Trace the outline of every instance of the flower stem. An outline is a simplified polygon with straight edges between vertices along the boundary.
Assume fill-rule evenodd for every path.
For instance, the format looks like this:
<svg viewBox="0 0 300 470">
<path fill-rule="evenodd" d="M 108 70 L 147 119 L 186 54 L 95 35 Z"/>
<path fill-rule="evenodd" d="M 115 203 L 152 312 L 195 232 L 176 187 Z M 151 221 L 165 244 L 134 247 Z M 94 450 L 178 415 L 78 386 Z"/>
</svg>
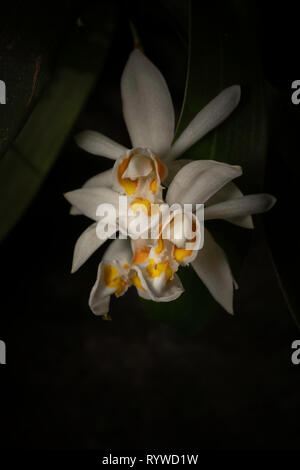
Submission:
<svg viewBox="0 0 300 470">
<path fill-rule="evenodd" d="M 144 50 L 139 36 L 136 28 L 132 20 L 129 20 L 129 23 L 133 39 L 134 44 L 134 48 L 141 50 L 143 52 Z"/>
</svg>

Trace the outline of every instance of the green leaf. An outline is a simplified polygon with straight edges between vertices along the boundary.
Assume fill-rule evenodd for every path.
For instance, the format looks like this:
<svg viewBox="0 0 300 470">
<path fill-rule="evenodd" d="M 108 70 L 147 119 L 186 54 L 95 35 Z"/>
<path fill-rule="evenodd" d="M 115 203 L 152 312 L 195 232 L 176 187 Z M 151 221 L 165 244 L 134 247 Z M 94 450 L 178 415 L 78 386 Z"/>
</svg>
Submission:
<svg viewBox="0 0 300 470">
<path fill-rule="evenodd" d="M 0 161 L 0 215 L 1 219 L 0 240 L 4 237 L 19 219 L 36 193 L 58 155 L 99 75 L 105 61 L 113 34 L 115 8 L 101 4 L 101 13 L 97 9 L 90 18 L 85 19 L 87 26 L 82 29 L 75 26 L 60 54 L 51 82 L 44 92 L 15 141 L 10 146 Z"/>
<path fill-rule="evenodd" d="M 176 137 L 180 134 L 196 114 L 212 99 L 226 87 L 237 84 L 241 85 L 241 101 L 237 109 L 222 124 L 187 151 L 185 157 L 196 159 L 213 159 L 229 163 L 242 165 L 244 171 L 243 186 L 250 190 L 260 189 L 263 183 L 266 145 L 265 101 L 261 66 L 255 36 L 250 26 L 252 15 L 250 10 L 246 16 L 236 6 L 236 2 L 228 0 L 223 2 L 212 1 L 200 6 L 198 1 L 192 2 L 191 11 L 191 24 L 190 55 L 188 76 L 184 106 L 179 124 L 176 131 Z"/>
<path fill-rule="evenodd" d="M 26 121 L 50 77 L 51 66 L 58 46 L 65 36 L 66 23 L 70 20 L 67 5 L 63 5 L 58 16 L 57 9 L 54 5 L 37 4 L 34 6 L 27 2 L 27 5 L 12 0 L 6 7 L 6 11 L 1 11 L 0 30 L 0 39 L 1 61 L 0 79 L 5 82 L 7 90 L 6 104 L 0 107 L 0 157 L 4 154 L 10 144 L 14 140 Z"/>
<path fill-rule="evenodd" d="M 212 99 L 226 87 L 237 84 L 241 85 L 242 94 L 241 103 L 231 116 L 215 130 L 205 137 L 186 152 L 185 158 L 200 159 L 211 159 L 241 165 L 245 174 L 238 182 L 243 192 L 256 192 L 261 189 L 264 175 L 264 163 L 266 148 L 266 130 L 262 73 L 254 34 L 251 28 L 253 18 L 251 10 L 247 8 L 247 2 L 240 3 L 232 1 L 216 2 L 218 1 L 204 2 L 191 1 L 190 24 L 189 65 L 184 104 L 176 133 L 176 138 L 198 112 Z M 165 304 L 143 303 L 152 318 L 160 319 L 175 324 L 184 331 L 189 333 L 196 332 L 212 317 L 212 313 L 218 309 L 217 304 L 191 269 L 184 268 L 180 274 L 186 292 L 179 300 Z M 237 227 L 225 222 L 216 221 L 207 224 L 217 242 L 224 248 L 228 257 L 236 278 L 249 245 L 251 234 L 248 230 Z"/>
</svg>

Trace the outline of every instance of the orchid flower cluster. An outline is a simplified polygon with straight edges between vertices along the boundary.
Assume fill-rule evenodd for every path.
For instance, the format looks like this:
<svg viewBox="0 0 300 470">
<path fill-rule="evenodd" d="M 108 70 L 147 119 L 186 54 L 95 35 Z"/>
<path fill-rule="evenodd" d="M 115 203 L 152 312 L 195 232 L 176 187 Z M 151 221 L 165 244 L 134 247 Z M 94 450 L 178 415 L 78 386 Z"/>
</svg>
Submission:
<svg viewBox="0 0 300 470">
<path fill-rule="evenodd" d="M 221 219 L 248 229 L 253 228 L 252 214 L 262 213 L 270 209 L 275 203 L 275 198 L 267 194 L 244 195 L 232 181 L 243 173 L 241 167 L 210 160 L 175 160 L 206 134 L 226 119 L 240 101 L 240 86 L 233 86 L 225 89 L 203 109 L 195 117 L 174 143 L 175 120 L 173 104 L 165 79 L 151 61 L 140 50 L 136 49 L 130 54 L 121 79 L 121 89 L 124 119 L 131 139 L 132 148 L 128 149 L 96 131 L 84 131 L 76 137 L 77 144 L 89 153 L 109 158 L 115 161 L 112 168 L 91 178 L 79 189 L 66 193 L 65 197 L 71 204 L 71 214 L 83 214 L 94 221 L 80 236 L 75 246 L 72 271 L 76 272 L 94 252 L 109 238 L 113 238 L 99 265 L 97 277 L 89 298 L 89 306 L 94 313 L 107 319 L 111 295 L 122 296 L 130 286 L 135 286 L 140 297 L 159 302 L 169 302 L 179 297 L 184 289 L 176 272 L 180 266 L 191 265 L 216 301 L 220 303 L 227 312 L 233 313 L 233 294 L 236 284 L 224 252 L 204 226 L 204 220 Z M 142 228 L 137 236 L 128 229 L 128 220 L 134 223 L 138 217 Z M 127 216 L 125 229 L 120 206 L 120 198 L 126 199 Z M 115 210 L 108 211 L 105 217 L 101 207 L 109 205 Z M 192 211 L 185 211 L 185 204 L 190 207 Z"/>
</svg>

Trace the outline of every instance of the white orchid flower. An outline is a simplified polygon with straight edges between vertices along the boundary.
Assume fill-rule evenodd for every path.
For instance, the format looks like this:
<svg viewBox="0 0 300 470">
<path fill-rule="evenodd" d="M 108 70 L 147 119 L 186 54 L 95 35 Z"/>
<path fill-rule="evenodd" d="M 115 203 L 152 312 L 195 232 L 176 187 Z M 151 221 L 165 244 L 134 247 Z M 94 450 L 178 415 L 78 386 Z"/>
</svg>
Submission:
<svg viewBox="0 0 300 470">
<path fill-rule="evenodd" d="M 163 292 L 159 287 L 161 280 L 161 276 L 154 275 L 149 276 L 147 270 L 145 272 L 142 266 L 132 264 L 132 258 L 133 256 L 130 243 L 128 239 L 115 239 L 109 246 L 100 262 L 96 281 L 91 291 L 89 301 L 89 305 L 92 311 L 97 315 L 101 315 L 107 317 L 109 310 L 110 298 L 113 294 L 117 297 L 124 295 L 130 286 L 135 286 L 140 296 L 145 299 L 150 300 L 158 300 L 162 302 L 173 300 L 179 297 L 183 291 L 181 283 L 177 276 L 171 279 L 170 273 L 165 268 L 164 276 L 169 282 L 168 289 Z M 161 270 L 160 266 L 158 266 L 157 270 Z"/>
<path fill-rule="evenodd" d="M 128 240 L 124 240 L 116 239 L 111 243 L 98 267 L 97 279 L 91 291 L 89 301 L 89 305 L 92 311 L 97 315 L 107 316 L 109 311 L 110 297 L 113 293 L 118 297 L 123 295 L 127 290 L 129 286 L 130 266 L 132 254 Z"/>
<path fill-rule="evenodd" d="M 147 293 L 145 284 L 136 270 L 131 268 L 132 256 L 131 246 L 128 239 L 116 239 L 110 244 L 103 257 L 99 265 L 96 281 L 91 291 L 89 301 L 89 305 L 94 314 L 109 318 L 108 316 L 111 294 L 119 297 L 125 294 L 130 286 L 134 286 L 142 293 L 144 298 L 151 298 Z"/>
<path fill-rule="evenodd" d="M 166 197 L 167 204 L 179 203 L 183 204 L 188 203 L 192 204 L 201 203 L 205 205 L 204 216 L 205 220 L 216 219 L 222 219 L 245 228 L 252 229 L 253 225 L 252 215 L 262 213 L 271 209 L 277 200 L 269 194 L 255 194 L 244 196 L 231 180 L 241 175 L 242 171 L 240 167 L 212 161 L 199 160 L 188 163 L 177 173 L 169 187 Z M 190 262 L 195 271 L 215 299 L 228 313 L 233 313 L 233 291 L 236 286 L 226 255 L 214 240 L 210 233 L 205 229 L 203 249 L 199 250 Z M 186 253 L 183 249 L 182 256 L 184 257 Z"/>
<path fill-rule="evenodd" d="M 152 222 L 153 214 L 149 209 L 152 204 L 163 204 L 163 183 L 169 186 L 166 196 L 167 205 L 205 204 L 205 219 L 221 219 L 246 228 L 253 228 L 252 214 L 264 212 L 273 206 L 275 199 L 266 194 L 244 196 L 232 180 L 243 174 L 240 167 L 209 160 L 192 161 L 186 160 L 173 161 L 198 140 L 222 122 L 236 107 L 240 98 L 240 86 L 233 86 L 223 91 L 203 109 L 199 112 L 177 140 L 173 144 L 175 123 L 173 104 L 165 80 L 157 68 L 138 50 L 134 50 L 130 55 L 121 79 L 121 87 L 124 117 L 132 144 L 132 149 L 128 149 L 96 131 L 84 131 L 76 137 L 77 145 L 90 153 L 115 160 L 113 168 L 97 175 L 86 182 L 81 189 L 69 192 L 65 196 L 72 205 L 71 214 L 84 214 L 95 221 L 79 238 L 74 251 L 72 272 L 76 271 L 106 240 L 122 228 L 121 218 L 118 207 L 119 194 L 126 195 L 133 219 L 137 212 L 144 212 L 144 219 Z M 90 299 L 91 309 L 98 314 L 108 313 L 109 297 L 113 292 L 118 296 L 124 294 L 129 285 L 135 285 L 140 296 L 157 301 L 168 301 L 176 299 L 184 290 L 176 273 L 178 267 L 190 263 L 213 296 L 229 313 L 233 313 L 233 291 L 235 283 L 225 254 L 205 228 L 204 246 L 196 212 L 190 218 L 193 235 L 181 238 L 176 235 L 187 223 L 185 212 L 177 213 L 173 211 L 164 226 L 160 226 L 158 237 L 145 239 L 141 237 L 131 242 L 131 252 L 124 240 L 114 240 L 99 266 L 97 281 L 93 288 Z M 104 219 L 97 209 L 102 204 L 110 204 L 116 212 Z M 95 230 L 103 225 L 107 226 L 106 237 L 99 238 Z M 195 247 L 186 248 L 186 242 L 194 243 Z M 124 247 L 128 250 L 125 262 Z"/>
<path fill-rule="evenodd" d="M 194 214 L 186 213 L 182 210 L 174 210 L 169 215 L 165 223 L 160 226 L 158 233 L 158 237 L 153 240 L 145 240 L 140 238 L 136 240 L 132 240 L 132 248 L 133 254 L 132 267 L 138 272 L 140 277 L 146 284 L 146 289 L 151 299 L 159 302 L 174 300 L 179 297 L 184 290 L 176 273 L 180 265 L 185 266 L 195 259 L 201 246 L 202 235 L 197 218 Z M 137 292 L 143 297 L 142 292 Z"/>
</svg>

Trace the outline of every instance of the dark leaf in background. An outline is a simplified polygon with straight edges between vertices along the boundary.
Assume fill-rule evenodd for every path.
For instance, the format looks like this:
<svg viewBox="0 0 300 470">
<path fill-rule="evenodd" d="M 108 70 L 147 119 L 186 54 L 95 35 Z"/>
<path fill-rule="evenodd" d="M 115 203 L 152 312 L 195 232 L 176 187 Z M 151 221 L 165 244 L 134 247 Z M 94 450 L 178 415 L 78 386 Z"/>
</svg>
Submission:
<svg viewBox="0 0 300 470">
<path fill-rule="evenodd" d="M 100 8 L 95 8 L 84 19 L 85 23 L 81 23 L 83 19 L 77 19 L 69 30 L 68 37 L 58 55 L 54 71 L 48 72 L 50 81 L 21 131 L 17 137 L 0 160 L 0 215 L 1 219 L 0 240 L 4 237 L 14 225 L 27 207 L 37 191 L 59 153 L 99 75 L 104 63 L 112 37 L 114 22 L 114 7 L 102 1 Z M 14 95 L 9 87 L 8 92 L 8 102 L 5 106 L 8 110 L 4 116 L 7 120 L 7 141 L 16 133 L 16 125 L 24 120 L 26 109 L 34 91 L 28 92 L 28 74 L 33 82 L 33 89 L 38 79 L 41 56 L 35 59 L 35 70 L 32 77 L 31 67 L 23 71 L 23 76 L 19 79 L 23 86 L 15 87 L 15 98 L 19 103 L 19 107 L 15 105 Z M 13 113 L 17 114 L 14 119 Z"/>
<path fill-rule="evenodd" d="M 23 126 L 44 88 L 49 82 L 54 59 L 58 48 L 63 41 L 71 19 L 70 5 L 65 2 L 61 4 L 59 15 L 55 6 L 50 4 L 35 3 L 35 7 L 31 2 L 24 3 L 13 1 L 1 9 L 0 32 L 0 79 L 6 83 L 7 90 L 6 105 L 0 107 L 0 157 L 3 155 L 9 145 Z"/>
<path fill-rule="evenodd" d="M 269 157 L 266 172 L 266 182 L 268 186 L 278 199 L 276 206 L 266 217 L 266 231 L 272 260 L 278 281 L 291 314 L 296 323 L 300 329 L 300 310 L 298 289 L 299 269 L 298 253 L 299 233 L 297 217 L 298 199 L 298 173 L 295 169 L 294 159 L 299 156 L 299 140 L 300 108 L 291 103 L 291 91 L 288 87 L 281 93 L 270 87 L 269 91 L 270 131 L 270 140 Z"/>
<path fill-rule="evenodd" d="M 265 225 L 271 257 L 277 278 L 287 305 L 296 324 L 300 327 L 300 311 L 298 287 L 299 268 L 298 255 L 298 229 L 297 210 L 299 203 L 298 177 L 300 112 L 300 105 L 293 104 L 291 98 L 294 91 L 291 84 L 300 77 L 300 63 L 298 59 L 299 17 L 299 4 L 290 1 L 283 4 L 273 4 L 271 13 L 267 5 L 259 1 L 260 19 L 259 37 L 261 41 L 264 60 L 264 71 L 267 82 L 267 98 L 269 122 L 269 141 L 265 183 L 269 191 L 277 197 L 277 202 L 274 208 L 265 216 Z M 284 29 L 284 38 L 281 33 Z"/>
<path fill-rule="evenodd" d="M 288 315 L 267 257 L 260 230 L 255 231 L 240 282 L 238 315 L 231 317 L 222 311 L 193 337 L 186 337 L 169 325 L 149 320 L 143 312 L 133 288 L 121 299 L 112 299 L 112 322 L 104 322 L 89 311 L 87 301 L 105 245 L 74 276 L 69 273 L 74 243 L 89 222 L 85 217 L 68 217 L 69 207 L 61 193 L 78 187 L 89 177 L 108 168 L 112 161 L 88 154 L 75 146 L 73 135 L 87 128 L 98 130 L 127 146 L 129 142 L 125 125 L 122 121 L 119 80 L 132 46 L 128 17 L 134 21 L 148 56 L 165 74 L 178 113 L 182 100 L 187 56 L 185 42 L 177 32 L 178 21 L 168 12 L 173 4 L 182 5 L 189 2 L 166 0 L 161 2 L 119 2 L 119 21 L 107 62 L 60 155 L 30 207 L 2 244 L 1 258 L 5 281 L 1 303 L 0 336 L 7 344 L 8 366 L 0 366 L 1 411 L 1 446 L 11 449 L 73 449 L 77 459 L 78 450 L 95 449 L 93 455 L 98 458 L 100 449 L 161 449 L 284 450 L 299 448 L 299 368 L 291 363 L 291 342 L 297 338 L 297 331 Z M 288 253 L 285 265 L 287 270 L 296 265 L 295 252 L 297 230 L 290 227 L 296 199 L 289 200 L 297 190 L 297 174 L 294 170 L 299 148 L 296 144 L 297 130 L 293 127 L 295 134 L 293 144 L 276 165 L 278 173 L 271 188 L 272 171 L 266 170 L 268 190 L 278 196 L 278 205 L 266 217 L 267 221 L 280 207 L 285 217 L 285 240 L 289 243 L 281 254 Z M 268 75 L 278 80 L 279 69 L 286 76 L 286 60 L 290 45 L 285 32 L 290 28 L 292 18 L 300 18 L 286 3 L 277 6 L 280 16 L 286 11 L 288 22 L 274 22 L 274 5 L 265 3 L 264 44 L 268 43 Z M 211 309 L 205 309 L 201 297 L 202 283 L 195 277 L 198 296 L 187 298 L 181 313 L 186 332 L 204 315 L 211 317 Z M 269 164 L 273 167 L 280 128 L 279 124 L 274 132 Z M 205 4 L 200 2 L 198 25 L 205 27 Z M 217 21 L 222 9 L 220 0 L 211 21 Z M 276 111 L 278 121 L 286 119 L 276 104 L 272 112 Z M 173 302 L 166 314 L 171 323 Z M 275 37 L 269 34 L 271 25 L 276 30 Z M 286 190 L 283 206 L 278 185 L 282 194 Z M 242 229 L 226 224 L 234 232 Z M 188 276 L 188 270 L 183 268 L 181 276 Z M 291 181 L 296 183 L 296 189 L 291 189 Z M 240 189 L 247 190 L 245 180 Z"/>
<path fill-rule="evenodd" d="M 184 105 L 176 134 L 177 138 L 188 124 L 202 108 L 220 92 L 231 85 L 241 85 L 241 100 L 236 110 L 223 123 L 188 150 L 184 156 L 188 158 L 199 159 L 211 159 L 242 166 L 245 175 L 237 181 L 242 183 L 242 189 L 249 191 L 257 191 L 262 189 L 264 174 L 266 147 L 266 124 L 265 105 L 262 70 L 258 51 L 258 47 L 253 28 L 255 24 L 250 2 L 236 2 L 229 0 L 220 3 L 216 0 L 205 4 L 194 1 L 191 2 L 190 59 Z M 250 5 L 246 12 L 246 5 Z"/>
<path fill-rule="evenodd" d="M 248 2 L 239 3 L 228 0 L 224 2 L 191 2 L 190 27 L 189 64 L 184 103 L 176 134 L 176 138 L 200 110 L 220 92 L 228 86 L 241 84 L 242 96 L 239 106 L 227 120 L 187 151 L 184 157 L 195 159 L 211 159 L 242 166 L 245 175 L 236 182 L 244 193 L 257 192 L 262 189 L 266 148 L 266 127 L 262 73 L 255 36 L 253 31 L 252 12 Z M 194 272 L 190 269 L 182 269 L 181 276 L 186 292 L 178 300 L 165 304 L 147 304 L 143 302 L 151 317 L 169 321 L 189 333 L 195 333 L 219 307 Z M 214 237 L 226 251 L 235 277 L 237 277 L 244 257 L 249 247 L 251 232 L 224 222 L 215 221 L 206 224 L 212 232 Z M 178 14 L 178 7 L 173 11 Z"/>
</svg>

